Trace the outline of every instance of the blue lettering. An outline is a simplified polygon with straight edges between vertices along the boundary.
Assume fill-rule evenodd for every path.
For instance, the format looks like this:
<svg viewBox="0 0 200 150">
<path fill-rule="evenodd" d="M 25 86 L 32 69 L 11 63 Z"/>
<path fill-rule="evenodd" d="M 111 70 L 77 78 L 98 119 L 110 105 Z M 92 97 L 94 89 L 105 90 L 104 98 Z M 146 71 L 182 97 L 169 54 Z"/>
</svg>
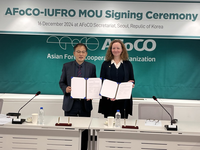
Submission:
<svg viewBox="0 0 200 150">
<path fill-rule="evenodd" d="M 150 18 L 151 20 L 152 16 L 151 17 L 148 15 L 154 13 L 152 11 L 148 11 L 146 14 L 146 16 L 149 20 Z"/>
<path fill-rule="evenodd" d="M 20 8 L 13 8 L 13 14 L 14 16 L 17 12 L 18 14 L 18 9 Z"/>
<path fill-rule="evenodd" d="M 111 17 L 111 13 L 110 15 L 111 11 L 109 10 L 108 10 L 104 13 L 106 13 L 106 16 L 104 17 L 109 18 Z"/>
<path fill-rule="evenodd" d="M 55 9 L 55 15 L 56 17 L 59 13 L 60 15 L 60 9 Z"/>
<path fill-rule="evenodd" d="M 20 15 L 24 15 L 25 13 L 25 11 L 24 10 L 20 10 L 19 13 Z"/>
<path fill-rule="evenodd" d="M 75 10 L 71 9 L 70 9 L 68 13 L 68 14 L 70 17 L 74 17 L 76 14 Z"/>
<path fill-rule="evenodd" d="M 63 16 L 67 17 L 67 10 L 66 9 L 62 9 L 61 11 L 61 15 L 63 18 Z"/>
<path fill-rule="evenodd" d="M 38 8 L 34 8 L 36 9 L 33 9 L 33 14 L 34 16 L 38 16 L 40 14 L 40 10 Z"/>
<path fill-rule="evenodd" d="M 31 8 L 27 8 L 26 11 L 26 15 L 31 16 L 32 14 L 27 11 L 29 11 L 33 10 Z"/>
<path fill-rule="evenodd" d="M 84 15 L 85 18 L 87 13 L 87 12 L 88 11 L 84 10 L 85 11 L 79 10 L 79 17 L 80 17 Z"/>
<path fill-rule="evenodd" d="M 5 15 L 9 15 L 7 14 L 12 15 L 12 12 L 10 8 L 7 8 Z"/>
</svg>

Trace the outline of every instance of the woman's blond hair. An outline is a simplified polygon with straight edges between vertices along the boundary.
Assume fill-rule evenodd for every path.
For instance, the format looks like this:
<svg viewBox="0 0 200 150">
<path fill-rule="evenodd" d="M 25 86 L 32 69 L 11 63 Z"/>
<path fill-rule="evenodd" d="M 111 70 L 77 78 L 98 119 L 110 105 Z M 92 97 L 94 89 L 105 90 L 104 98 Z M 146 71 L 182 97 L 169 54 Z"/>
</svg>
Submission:
<svg viewBox="0 0 200 150">
<path fill-rule="evenodd" d="M 120 56 L 121 59 L 124 60 L 128 60 L 128 53 L 124 44 L 121 40 L 115 39 L 117 40 L 113 40 L 110 44 L 107 51 L 105 59 L 107 60 L 105 61 L 109 61 L 113 59 L 114 59 L 114 55 L 112 53 L 112 46 L 113 44 L 118 42 L 119 43 L 120 43 L 122 48 L 122 52 Z"/>
</svg>

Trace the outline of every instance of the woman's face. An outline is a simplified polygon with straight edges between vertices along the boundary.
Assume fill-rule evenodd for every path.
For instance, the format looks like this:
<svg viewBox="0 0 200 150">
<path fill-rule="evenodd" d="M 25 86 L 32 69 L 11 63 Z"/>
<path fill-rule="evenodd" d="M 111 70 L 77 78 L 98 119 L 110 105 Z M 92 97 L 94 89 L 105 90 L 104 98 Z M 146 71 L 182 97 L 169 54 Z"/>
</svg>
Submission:
<svg viewBox="0 0 200 150">
<path fill-rule="evenodd" d="M 122 47 L 120 43 L 119 42 L 115 42 L 114 44 L 113 42 L 112 49 L 111 50 L 114 57 L 120 57 L 120 56 L 122 52 Z"/>
</svg>

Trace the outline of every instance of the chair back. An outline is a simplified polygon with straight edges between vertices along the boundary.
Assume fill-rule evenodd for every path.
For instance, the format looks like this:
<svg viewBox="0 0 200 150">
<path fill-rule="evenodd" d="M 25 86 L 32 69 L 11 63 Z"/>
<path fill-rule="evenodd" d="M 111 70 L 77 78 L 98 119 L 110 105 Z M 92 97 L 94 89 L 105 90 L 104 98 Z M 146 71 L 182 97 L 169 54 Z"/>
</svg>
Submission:
<svg viewBox="0 0 200 150">
<path fill-rule="evenodd" d="M 145 103 L 145 104 L 142 103 L 138 105 L 138 119 L 145 119 L 162 120 L 171 120 L 171 119 L 168 113 L 158 104 L 149 104 Z M 171 105 L 164 104 L 163 106 L 171 115 L 173 120 L 174 116 L 174 107 L 175 106 Z"/>
<path fill-rule="evenodd" d="M 1 113 L 1 112 L 3 104 L 3 99 L 0 99 L 0 115 Z"/>
</svg>

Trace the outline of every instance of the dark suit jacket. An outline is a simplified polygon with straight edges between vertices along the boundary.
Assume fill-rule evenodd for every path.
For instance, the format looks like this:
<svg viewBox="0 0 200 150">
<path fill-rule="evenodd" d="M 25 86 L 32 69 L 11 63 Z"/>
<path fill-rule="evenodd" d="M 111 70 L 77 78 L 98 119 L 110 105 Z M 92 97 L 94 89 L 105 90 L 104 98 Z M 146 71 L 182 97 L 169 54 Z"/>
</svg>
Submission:
<svg viewBox="0 0 200 150">
<path fill-rule="evenodd" d="M 66 93 L 66 90 L 67 86 L 71 86 L 71 77 L 74 77 L 75 75 L 75 61 L 73 61 L 71 62 L 66 63 L 63 65 L 62 74 L 59 83 L 61 89 L 62 89 L 64 96 L 63 100 L 63 104 L 62 109 L 65 111 L 70 111 L 72 107 L 74 100 L 70 97 L 70 93 Z M 87 78 L 96 77 L 96 69 L 95 65 L 85 61 L 84 64 L 85 62 L 84 78 Z M 86 111 L 88 111 L 88 112 L 92 110 L 92 101 L 90 100 L 91 101 L 84 100 L 84 103 Z"/>
<path fill-rule="evenodd" d="M 130 80 L 134 80 L 133 68 L 131 62 L 129 61 L 123 61 L 124 69 L 125 79 L 124 77 L 124 82 L 126 82 Z M 104 61 L 101 68 L 100 77 L 103 79 L 101 80 L 106 79 L 112 80 L 111 77 L 111 71 L 110 73 L 111 67 L 110 68 L 111 64 L 111 61 Z"/>
<path fill-rule="evenodd" d="M 111 75 L 111 61 L 104 61 L 101 67 L 100 77 L 102 78 L 102 82 L 105 78 L 106 79 L 112 80 Z M 130 61 L 123 61 L 124 71 L 124 76 L 125 74 L 124 81 L 125 82 L 126 82 L 130 80 L 134 80 L 135 82 L 134 76 L 133 69 L 132 65 Z M 102 97 L 102 100 L 101 98 L 99 104 L 99 108 L 98 112 L 104 114 L 108 111 L 106 110 L 110 108 L 109 107 L 108 105 L 109 105 L 108 101 L 106 97 Z M 126 107 L 126 110 L 128 114 L 132 115 L 132 95 L 130 99 L 131 100 L 129 100 L 124 103 L 126 103 L 125 105 L 127 106 L 123 106 L 121 107 Z"/>
</svg>

